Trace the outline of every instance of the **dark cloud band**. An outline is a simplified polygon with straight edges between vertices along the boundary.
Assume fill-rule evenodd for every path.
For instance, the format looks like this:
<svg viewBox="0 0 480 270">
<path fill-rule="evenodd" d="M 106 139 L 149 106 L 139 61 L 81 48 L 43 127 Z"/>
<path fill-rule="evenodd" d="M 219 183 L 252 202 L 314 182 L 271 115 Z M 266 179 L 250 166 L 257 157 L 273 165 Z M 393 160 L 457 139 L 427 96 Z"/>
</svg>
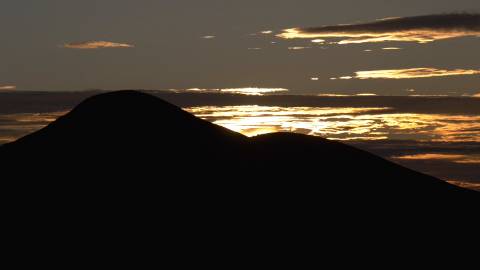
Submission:
<svg viewBox="0 0 480 270">
<path fill-rule="evenodd" d="M 342 38 L 339 44 L 358 43 L 396 41 L 418 42 L 423 43 L 431 42 L 437 40 L 470 36 L 480 36 L 480 14 L 468 14 L 453 14 L 431 15 L 411 17 L 389 18 L 367 23 L 325 26 L 319 27 L 286 29 L 279 37 L 288 39 L 293 38 Z"/>
</svg>

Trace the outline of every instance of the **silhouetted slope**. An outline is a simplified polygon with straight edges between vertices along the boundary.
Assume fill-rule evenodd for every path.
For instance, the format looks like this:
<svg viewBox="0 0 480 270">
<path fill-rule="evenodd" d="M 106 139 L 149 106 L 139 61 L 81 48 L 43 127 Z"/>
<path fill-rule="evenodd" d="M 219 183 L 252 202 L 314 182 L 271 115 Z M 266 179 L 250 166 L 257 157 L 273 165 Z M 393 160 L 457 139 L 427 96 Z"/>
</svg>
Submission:
<svg viewBox="0 0 480 270">
<path fill-rule="evenodd" d="M 4 147 L 7 151 L 14 147 L 16 151 L 27 151 L 31 155 L 44 155 L 48 153 L 60 152 L 72 156 L 89 150 L 93 157 L 98 154 L 112 155 L 112 152 L 137 151 L 151 151 L 147 148 L 155 147 L 168 148 L 173 145 L 176 150 L 194 148 L 217 147 L 228 142 L 246 140 L 244 136 L 197 118 L 177 107 L 152 96 L 140 92 L 130 91 L 103 94 L 87 99 L 70 112 L 45 128 Z"/>
<path fill-rule="evenodd" d="M 131 192 L 129 196 L 142 199 L 143 194 L 200 202 L 245 204 L 245 197 L 251 203 L 288 203 L 310 205 L 320 200 L 351 201 L 366 201 L 406 203 L 412 200 L 438 202 L 446 202 L 460 198 L 478 198 L 478 193 L 453 186 L 443 181 L 407 169 L 368 153 L 340 143 L 305 135 L 282 133 L 263 135 L 252 139 L 202 120 L 174 106 L 148 94 L 131 91 L 122 91 L 95 96 L 86 100 L 69 113 L 47 127 L 15 142 L 0 148 L 0 157 L 3 171 L 11 173 L 17 179 L 43 179 L 33 181 L 33 186 L 43 190 L 68 190 L 76 194 L 81 192 L 102 193 L 107 197 Z"/>
</svg>

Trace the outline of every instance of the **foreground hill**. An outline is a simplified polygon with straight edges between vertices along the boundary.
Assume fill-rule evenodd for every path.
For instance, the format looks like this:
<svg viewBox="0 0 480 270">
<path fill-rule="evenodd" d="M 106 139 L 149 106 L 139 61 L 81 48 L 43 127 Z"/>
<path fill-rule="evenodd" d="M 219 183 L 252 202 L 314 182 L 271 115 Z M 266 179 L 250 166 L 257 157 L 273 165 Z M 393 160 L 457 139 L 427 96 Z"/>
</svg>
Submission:
<svg viewBox="0 0 480 270">
<path fill-rule="evenodd" d="M 132 198 L 145 198 L 148 194 L 164 198 L 174 198 L 183 202 L 228 202 L 237 204 L 276 203 L 310 205 L 319 201 L 364 203 L 369 202 L 403 204 L 414 202 L 449 203 L 478 198 L 478 193 L 457 187 L 435 178 L 405 168 L 368 153 L 340 143 L 320 138 L 296 134 L 278 133 L 249 138 L 195 117 L 177 107 L 151 95 L 132 91 L 122 91 L 98 95 L 87 99 L 70 112 L 45 128 L 15 142 L 0 147 L 1 168 L 9 183 L 26 185 L 36 195 L 42 192 L 55 191 L 63 196 L 71 196 L 86 192 L 95 194 L 106 198 L 125 195 Z"/>
</svg>

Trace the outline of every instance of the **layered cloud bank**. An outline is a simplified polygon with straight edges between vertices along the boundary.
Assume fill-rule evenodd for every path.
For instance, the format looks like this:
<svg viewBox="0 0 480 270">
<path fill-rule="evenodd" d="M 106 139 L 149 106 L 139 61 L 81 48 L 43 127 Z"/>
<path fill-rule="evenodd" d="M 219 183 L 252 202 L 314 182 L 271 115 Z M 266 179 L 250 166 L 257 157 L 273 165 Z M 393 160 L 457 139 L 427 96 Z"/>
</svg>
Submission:
<svg viewBox="0 0 480 270">
<path fill-rule="evenodd" d="M 104 41 L 84 41 L 86 42 L 68 43 L 63 45 L 64 48 L 75 49 L 95 49 L 114 48 L 132 48 L 135 46 L 134 45 L 123 43 L 119 43 Z"/>
<path fill-rule="evenodd" d="M 356 72 L 354 76 L 343 76 L 339 78 L 331 78 L 334 79 L 408 79 L 421 78 L 444 77 L 449 76 L 472 75 L 480 75 L 480 70 L 464 69 L 457 69 L 451 70 L 431 68 L 412 68 L 410 69 L 401 69 L 383 70 L 361 71 Z"/>
<path fill-rule="evenodd" d="M 336 25 L 306 28 L 299 28 L 285 29 L 278 37 L 287 39 L 302 38 L 306 39 L 323 38 L 336 38 L 341 39 L 338 44 L 367 43 L 384 42 L 393 41 L 426 43 L 446 39 L 475 36 L 480 37 L 480 14 L 468 14 L 454 14 L 432 15 L 409 17 L 391 18 L 383 19 L 373 22 L 356 24 Z"/>
</svg>

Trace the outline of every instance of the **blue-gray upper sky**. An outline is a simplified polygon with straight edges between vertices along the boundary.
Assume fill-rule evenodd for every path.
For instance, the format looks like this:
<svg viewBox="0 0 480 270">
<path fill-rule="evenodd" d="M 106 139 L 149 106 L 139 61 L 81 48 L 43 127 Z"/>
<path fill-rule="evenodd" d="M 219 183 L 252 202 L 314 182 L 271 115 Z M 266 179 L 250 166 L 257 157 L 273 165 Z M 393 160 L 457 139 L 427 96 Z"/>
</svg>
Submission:
<svg viewBox="0 0 480 270">
<path fill-rule="evenodd" d="M 290 89 L 292 93 L 373 93 L 385 95 L 430 94 L 472 95 L 480 92 L 480 19 L 480 1 L 476 0 L 287 0 L 247 0 L 237 1 L 215 0 L 40 0 L 1 0 L 0 5 L 0 90 L 78 90 L 95 88 L 110 89 L 167 89 L 265 87 Z"/>
</svg>

